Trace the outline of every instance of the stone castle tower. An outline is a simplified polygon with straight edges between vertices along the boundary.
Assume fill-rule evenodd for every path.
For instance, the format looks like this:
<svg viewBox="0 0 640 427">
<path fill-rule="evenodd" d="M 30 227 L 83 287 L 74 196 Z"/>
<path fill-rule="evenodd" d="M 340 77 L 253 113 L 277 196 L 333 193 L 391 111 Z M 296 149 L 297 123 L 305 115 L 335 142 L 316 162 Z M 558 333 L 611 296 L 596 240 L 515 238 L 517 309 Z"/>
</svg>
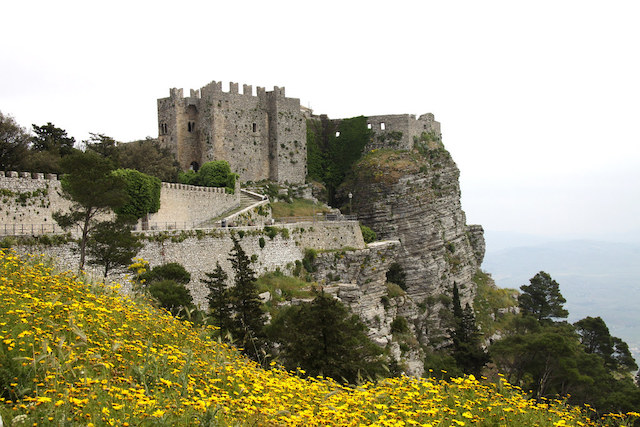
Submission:
<svg viewBox="0 0 640 427">
<path fill-rule="evenodd" d="M 240 174 L 240 181 L 257 181 L 267 179 L 279 182 L 304 183 L 306 176 L 306 119 L 301 110 L 299 99 L 285 97 L 285 89 L 277 87 L 268 92 L 259 86 L 254 97 L 252 85 L 244 85 L 242 94 L 238 93 L 238 83 L 230 83 L 230 92 L 222 92 L 222 83 L 214 81 L 199 90 L 191 90 L 189 97 L 184 97 L 182 89 L 171 89 L 169 98 L 158 99 L 159 143 L 173 151 L 183 169 L 197 169 L 205 162 L 215 160 L 227 160 L 233 172 Z"/>
</svg>

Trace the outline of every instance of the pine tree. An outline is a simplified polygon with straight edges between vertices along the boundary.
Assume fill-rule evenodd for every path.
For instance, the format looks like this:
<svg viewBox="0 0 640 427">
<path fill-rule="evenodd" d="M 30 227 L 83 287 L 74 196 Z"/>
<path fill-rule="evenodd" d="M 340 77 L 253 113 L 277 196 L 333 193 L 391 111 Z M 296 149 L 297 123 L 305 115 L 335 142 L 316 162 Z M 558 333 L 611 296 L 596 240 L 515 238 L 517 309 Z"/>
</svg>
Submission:
<svg viewBox="0 0 640 427">
<path fill-rule="evenodd" d="M 382 357 L 382 349 L 368 338 L 366 326 L 357 315 L 352 313 L 349 308 L 330 295 L 321 292 L 317 294 L 312 302 L 289 306 L 281 310 L 274 318 L 269 328 L 269 336 L 279 344 L 279 356 L 286 368 L 292 370 L 299 367 L 310 376 L 322 375 L 353 384 L 363 377 L 373 378 L 384 373 L 384 363 Z"/>
<path fill-rule="evenodd" d="M 213 325 L 220 327 L 222 335 L 228 332 L 232 329 L 232 322 L 231 299 L 230 291 L 227 287 L 227 281 L 228 277 L 227 273 L 223 270 L 218 262 L 215 270 L 211 273 L 205 273 L 208 279 L 201 280 L 206 284 L 209 291 L 207 299 Z"/>
<path fill-rule="evenodd" d="M 519 306 L 524 315 L 530 315 L 534 317 L 539 321 L 550 321 L 554 318 L 566 318 L 568 315 L 568 311 L 562 307 L 566 300 L 560 292 L 559 285 L 548 273 L 541 271 L 534 276 L 530 281 L 530 285 L 524 285 L 519 288 L 523 291 L 518 298 Z"/>
<path fill-rule="evenodd" d="M 452 305 L 453 305 L 454 327 L 451 333 L 453 357 L 456 361 L 457 366 L 465 373 L 478 375 L 483 366 L 489 359 L 481 344 L 481 335 L 477 327 L 473 310 L 468 303 L 462 310 L 457 284 L 454 282 Z"/>
<path fill-rule="evenodd" d="M 231 291 L 232 308 L 235 315 L 231 333 L 238 344 L 243 348 L 243 352 L 258 362 L 261 358 L 261 354 L 265 349 L 264 330 L 264 319 L 259 296 L 255 273 L 251 267 L 251 261 L 240 245 L 236 237 L 232 234 L 233 247 L 230 253 L 230 260 L 234 273 L 234 286 Z"/>
</svg>

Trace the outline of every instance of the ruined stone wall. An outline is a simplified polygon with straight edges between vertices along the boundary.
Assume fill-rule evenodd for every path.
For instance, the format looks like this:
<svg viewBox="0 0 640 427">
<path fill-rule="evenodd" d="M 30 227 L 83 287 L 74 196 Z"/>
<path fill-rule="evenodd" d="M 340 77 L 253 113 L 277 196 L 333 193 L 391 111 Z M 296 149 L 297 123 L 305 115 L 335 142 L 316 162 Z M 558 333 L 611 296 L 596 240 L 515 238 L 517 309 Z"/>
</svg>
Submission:
<svg viewBox="0 0 640 427">
<path fill-rule="evenodd" d="M 180 165 L 185 169 L 213 160 L 226 160 L 230 164 L 232 171 L 239 174 L 241 181 L 256 181 L 270 179 L 281 182 L 302 183 L 306 176 L 306 123 L 300 108 L 299 99 L 285 97 L 285 89 L 276 87 L 270 93 L 258 86 L 255 97 L 251 85 L 244 85 L 241 94 L 237 83 L 230 83 L 229 92 L 222 91 L 222 83 L 214 81 L 197 91 L 192 90 L 190 98 L 182 98 L 182 90 L 171 89 L 170 98 L 158 99 L 159 143 L 172 149 L 177 154 Z"/>
<path fill-rule="evenodd" d="M 441 134 L 440 123 L 435 121 L 433 114 L 427 113 L 416 119 L 415 115 L 404 114 L 398 115 L 389 115 L 371 116 L 367 117 L 368 126 L 373 133 L 372 138 L 372 142 L 366 146 L 365 150 L 369 151 L 373 149 L 388 148 L 403 150 L 413 149 L 414 138 L 418 138 L 424 132 L 433 132 L 439 135 Z"/>
</svg>

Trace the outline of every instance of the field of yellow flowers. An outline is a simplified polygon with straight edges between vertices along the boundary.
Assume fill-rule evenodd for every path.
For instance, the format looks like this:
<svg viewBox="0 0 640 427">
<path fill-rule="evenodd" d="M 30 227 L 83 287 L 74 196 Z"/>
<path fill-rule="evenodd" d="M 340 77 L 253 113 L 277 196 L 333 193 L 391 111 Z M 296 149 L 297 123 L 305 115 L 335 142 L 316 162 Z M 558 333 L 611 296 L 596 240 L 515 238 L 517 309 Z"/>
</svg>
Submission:
<svg viewBox="0 0 640 427">
<path fill-rule="evenodd" d="M 0 251 L 0 391 L 1 395 L 0 414 L 5 425 L 185 425 L 375 425 L 380 426 L 545 425 L 619 425 L 637 415 L 613 416 L 593 422 L 583 410 L 551 401 L 540 403 L 529 400 L 516 388 L 504 382 L 497 385 L 482 384 L 473 377 L 455 379 L 449 382 L 403 377 L 348 388 L 325 378 L 302 379 L 299 374 L 286 372 L 276 367 L 265 370 L 239 355 L 233 348 L 210 338 L 211 329 L 195 327 L 145 303 L 121 295 L 115 287 L 85 284 L 71 273 L 56 274 L 40 257 L 21 258 L 11 251 Z"/>
</svg>

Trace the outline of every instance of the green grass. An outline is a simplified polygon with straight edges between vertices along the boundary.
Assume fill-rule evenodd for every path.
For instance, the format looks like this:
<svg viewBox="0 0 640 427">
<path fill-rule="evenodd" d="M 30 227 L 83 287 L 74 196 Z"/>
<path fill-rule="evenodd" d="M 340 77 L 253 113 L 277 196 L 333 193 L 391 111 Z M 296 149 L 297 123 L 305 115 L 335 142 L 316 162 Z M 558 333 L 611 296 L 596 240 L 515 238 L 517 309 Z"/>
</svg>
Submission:
<svg viewBox="0 0 640 427">
<path fill-rule="evenodd" d="M 282 202 L 271 202 L 272 212 L 272 216 L 275 218 L 289 217 L 304 216 L 313 216 L 319 213 L 326 213 L 330 211 L 325 205 L 319 204 L 307 199 L 292 199 L 292 203 Z"/>
<path fill-rule="evenodd" d="M 314 296 L 310 284 L 296 277 L 288 276 L 279 271 L 269 272 L 264 274 L 257 279 L 258 287 L 260 293 L 268 291 L 272 294 L 272 302 L 280 302 L 293 299 L 291 298 L 311 298 Z M 277 294 L 276 290 L 280 290 L 281 295 Z"/>
</svg>

